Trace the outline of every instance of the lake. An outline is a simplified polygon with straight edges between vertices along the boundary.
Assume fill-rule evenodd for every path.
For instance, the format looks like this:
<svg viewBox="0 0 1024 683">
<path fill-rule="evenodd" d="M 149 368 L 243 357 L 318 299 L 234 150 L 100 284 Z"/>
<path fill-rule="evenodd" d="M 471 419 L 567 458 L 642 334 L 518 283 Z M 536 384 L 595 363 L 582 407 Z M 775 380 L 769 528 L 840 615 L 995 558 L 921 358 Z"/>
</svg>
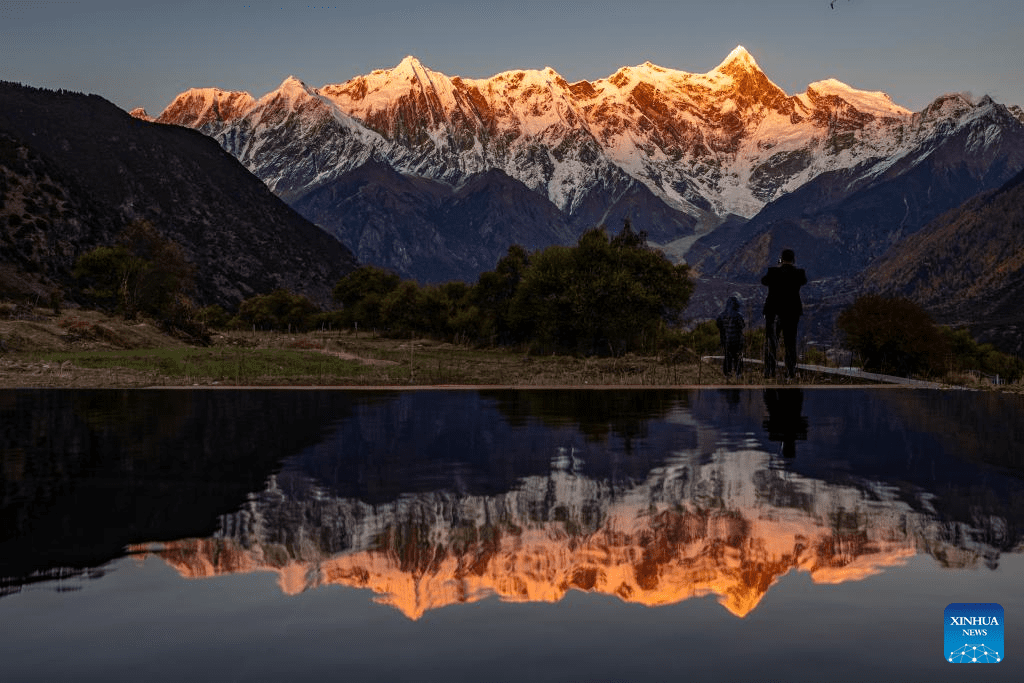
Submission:
<svg viewBox="0 0 1024 683">
<path fill-rule="evenodd" d="M 212 680 L 491 681 L 867 681 L 1024 680 L 1024 397 L 982 392 L 864 388 L 691 389 L 687 390 L 370 391 L 338 390 L 0 390 L 0 681 Z M 944 635 L 953 603 L 1001 605 L 999 628 L 971 623 L 973 649 L 995 663 L 963 669 Z"/>
</svg>

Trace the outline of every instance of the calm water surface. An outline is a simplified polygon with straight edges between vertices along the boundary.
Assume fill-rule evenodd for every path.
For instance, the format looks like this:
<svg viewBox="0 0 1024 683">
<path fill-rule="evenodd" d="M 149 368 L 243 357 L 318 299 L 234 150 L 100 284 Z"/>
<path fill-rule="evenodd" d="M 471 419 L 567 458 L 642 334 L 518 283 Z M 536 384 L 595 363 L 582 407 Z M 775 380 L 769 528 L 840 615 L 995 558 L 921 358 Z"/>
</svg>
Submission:
<svg viewBox="0 0 1024 683">
<path fill-rule="evenodd" d="M 1006 395 L 891 389 L 706 390 L 679 391 L 0 391 L 0 681 L 123 680 L 580 681 L 946 681 L 1024 681 L 1024 398 Z M 1005 608 L 1005 659 L 997 665 L 948 665 L 943 650 L 943 610 L 952 602 L 995 602 Z"/>
</svg>

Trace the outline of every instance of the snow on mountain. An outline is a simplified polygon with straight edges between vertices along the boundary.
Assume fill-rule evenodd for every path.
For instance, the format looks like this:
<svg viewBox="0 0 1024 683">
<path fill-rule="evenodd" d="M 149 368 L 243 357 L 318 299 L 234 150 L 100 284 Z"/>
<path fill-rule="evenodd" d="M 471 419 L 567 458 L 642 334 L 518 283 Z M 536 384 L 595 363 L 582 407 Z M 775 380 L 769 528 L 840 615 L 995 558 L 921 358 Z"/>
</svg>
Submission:
<svg viewBox="0 0 1024 683">
<path fill-rule="evenodd" d="M 508 71 L 483 79 L 449 77 L 408 56 L 392 69 L 377 70 L 342 83 L 312 88 L 291 76 L 276 90 L 255 101 L 248 93 L 231 93 L 211 88 L 189 90 L 176 98 L 157 120 L 197 128 L 215 138 L 286 201 L 293 201 L 375 158 L 403 173 L 459 185 L 473 175 L 496 168 L 544 196 L 571 217 L 586 209 L 593 215 L 595 198 L 629 179 L 643 184 L 660 202 L 708 227 L 729 215 L 752 217 L 768 204 L 824 173 L 871 163 L 878 171 L 933 136 L 945 134 L 975 114 L 975 105 L 959 94 L 942 97 L 919 114 L 898 106 L 885 93 L 859 90 L 831 78 L 811 83 L 803 93 L 789 96 L 766 76 L 749 52 L 740 45 L 709 73 L 695 74 L 646 63 L 622 68 L 605 79 L 569 83 L 553 69 Z"/>
<path fill-rule="evenodd" d="M 913 114 L 907 124 L 894 130 L 902 140 L 902 144 L 887 155 L 870 160 L 856 177 L 856 182 L 884 177 L 894 168 L 900 168 L 921 163 L 932 154 L 934 150 L 961 132 L 969 137 L 963 147 L 962 163 L 969 165 L 986 164 L 987 153 L 998 145 L 1008 132 L 1018 137 L 1020 129 L 1012 111 L 985 96 L 975 103 L 962 94 L 946 94 L 937 98 L 920 112 Z"/>
<path fill-rule="evenodd" d="M 563 210 L 582 198 L 603 167 L 609 166 L 571 95 L 568 83 L 552 69 L 506 72 L 485 80 L 451 78 L 426 68 L 417 60 L 409 56 L 393 70 L 373 72 L 339 85 L 327 85 L 320 91 L 337 106 L 386 138 L 418 153 L 405 165 L 389 157 L 388 161 L 399 170 L 457 184 L 468 175 L 497 168 L 547 196 Z"/>
<path fill-rule="evenodd" d="M 234 119 L 248 111 L 254 104 L 254 99 L 249 93 L 228 91 L 210 87 L 206 88 L 192 88 L 181 94 L 157 117 L 159 121 L 172 121 L 177 124 L 194 128 L 199 128 L 212 121 L 224 121 Z"/>
<path fill-rule="evenodd" d="M 142 120 L 151 122 L 155 120 L 145 109 L 141 107 L 133 108 L 129 113 L 129 115 L 135 118 Z"/>
<path fill-rule="evenodd" d="M 857 90 L 835 79 L 831 78 L 809 84 L 807 92 L 801 98 L 806 104 L 811 105 L 811 94 L 817 97 L 832 97 L 847 103 L 859 112 L 879 117 L 904 118 L 909 115 L 909 111 L 892 102 L 888 95 L 882 92 L 867 92 Z"/>
<path fill-rule="evenodd" d="M 286 201 L 292 200 L 366 161 L 375 150 L 390 157 L 401 157 L 400 151 L 376 133 L 362 125 L 296 77 L 289 75 L 278 88 L 256 100 L 247 93 L 228 93 L 214 89 L 190 90 L 176 98 L 156 121 L 190 126 L 210 135 Z"/>
<path fill-rule="evenodd" d="M 900 142 L 889 155 L 868 156 L 854 166 L 819 175 L 774 201 L 740 227 L 725 227 L 695 239 L 686 255 L 687 262 L 705 277 L 723 283 L 758 283 L 766 265 L 783 248 L 794 249 L 813 280 L 805 295 L 807 322 L 819 321 L 818 333 L 827 338 L 838 308 L 850 302 L 837 294 L 855 292 L 859 288 L 852 278 L 889 249 L 905 240 L 933 220 L 979 194 L 1004 184 L 1024 167 L 1024 127 L 1008 109 L 985 96 L 976 102 L 961 95 L 944 95 L 890 131 Z M 691 302 L 690 315 L 703 316 L 722 308 L 714 287 L 705 287 Z"/>
</svg>

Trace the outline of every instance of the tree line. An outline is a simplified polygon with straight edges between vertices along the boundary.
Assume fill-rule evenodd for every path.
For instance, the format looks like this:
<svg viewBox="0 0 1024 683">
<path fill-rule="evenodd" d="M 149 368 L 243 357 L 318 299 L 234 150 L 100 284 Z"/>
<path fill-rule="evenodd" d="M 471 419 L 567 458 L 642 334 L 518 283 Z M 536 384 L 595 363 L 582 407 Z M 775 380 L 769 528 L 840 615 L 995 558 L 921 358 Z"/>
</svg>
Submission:
<svg viewBox="0 0 1024 683">
<path fill-rule="evenodd" d="M 73 273 L 83 293 L 99 307 L 132 318 L 142 314 L 157 320 L 164 328 L 202 342 L 210 329 L 254 329 L 302 332 L 318 329 L 349 329 L 400 338 L 422 336 L 463 344 L 520 347 L 532 352 L 592 355 L 619 355 L 630 352 L 666 352 L 693 360 L 718 350 L 718 333 L 713 320 L 682 330 L 682 315 L 695 288 L 686 264 L 672 264 L 661 251 L 647 247 L 645 233 L 634 231 L 628 220 L 614 237 L 603 226 L 586 231 L 573 246 L 553 246 L 530 253 L 520 245 L 512 245 L 492 270 L 482 273 L 474 285 L 457 281 L 424 286 L 379 267 L 364 264 L 337 282 L 332 292 L 337 309 L 324 311 L 307 297 L 283 289 L 245 299 L 233 314 L 216 305 L 198 309 L 191 301 L 195 272 L 180 248 L 143 221 L 131 223 L 114 245 L 98 247 L 78 257 Z M 847 348 L 857 354 L 864 369 L 903 376 L 942 377 L 949 373 L 973 370 L 1017 382 L 1024 374 L 1024 361 L 975 341 L 966 330 L 937 325 L 921 306 L 906 298 L 865 294 L 838 315 L 837 326 Z M 756 356 L 763 341 L 764 330 L 748 324 L 747 354 Z"/>
<path fill-rule="evenodd" d="M 459 343 L 493 346 L 525 346 L 536 352 L 620 355 L 627 352 L 656 348 L 678 325 L 694 288 L 686 265 L 672 264 L 660 251 L 647 247 L 644 232 L 634 232 L 628 220 L 618 234 L 611 237 L 603 226 L 583 233 L 575 246 L 552 246 L 530 254 L 520 245 L 512 245 L 492 270 L 481 274 L 474 285 L 456 281 L 435 285 L 422 285 L 375 266 L 361 266 L 337 283 L 332 295 L 341 308 L 331 314 L 332 323 L 351 329 L 374 330 L 381 334 L 398 337 L 421 335 Z"/>
<path fill-rule="evenodd" d="M 98 306 L 130 318 L 144 314 L 178 330 L 200 327 L 305 331 L 321 328 L 364 330 L 395 337 L 426 336 L 458 343 L 494 346 L 526 346 L 537 352 L 619 355 L 631 351 L 654 350 L 677 330 L 694 288 L 687 265 L 671 263 L 660 251 L 646 246 L 646 233 L 634 231 L 628 220 L 614 237 L 603 226 L 585 232 L 574 246 L 552 246 L 532 253 L 514 244 L 492 269 L 480 275 L 475 285 L 457 281 L 425 286 L 376 266 L 364 265 L 340 280 L 332 291 L 337 310 L 325 311 L 303 295 L 284 290 L 250 297 L 233 314 L 216 305 L 196 310 L 190 300 L 195 270 L 186 262 L 180 248 L 145 222 L 132 223 L 114 246 L 98 247 L 80 256 L 73 271 L 84 293 Z"/>
</svg>

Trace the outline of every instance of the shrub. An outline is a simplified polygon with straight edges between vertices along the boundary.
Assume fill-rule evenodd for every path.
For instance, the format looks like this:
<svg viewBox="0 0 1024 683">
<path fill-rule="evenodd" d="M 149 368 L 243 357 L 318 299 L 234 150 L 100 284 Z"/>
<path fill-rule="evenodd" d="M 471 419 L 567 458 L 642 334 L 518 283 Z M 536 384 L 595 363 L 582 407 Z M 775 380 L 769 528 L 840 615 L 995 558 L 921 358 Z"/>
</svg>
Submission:
<svg viewBox="0 0 1024 683">
<path fill-rule="evenodd" d="M 86 294 L 90 295 L 101 305 L 118 311 L 127 319 L 133 319 L 139 314 L 147 314 L 162 322 L 178 318 L 182 312 L 181 300 L 190 294 L 194 285 L 194 267 L 187 262 L 181 249 L 177 244 L 159 234 L 152 225 L 144 221 L 135 221 L 127 227 L 115 245 L 98 247 L 80 255 L 76 261 L 72 275 L 83 285 Z"/>
<path fill-rule="evenodd" d="M 906 298 L 888 298 L 878 295 L 871 294 L 858 297 L 852 305 L 839 314 L 836 327 L 845 335 L 847 347 L 859 355 L 865 369 L 906 376 L 917 374 L 936 376 L 943 373 L 948 346 L 939 328 L 921 306 Z"/>
<path fill-rule="evenodd" d="M 279 289 L 269 294 L 252 297 L 243 301 L 239 308 L 238 319 L 247 325 L 253 325 L 259 329 L 276 330 L 308 331 L 315 327 L 320 308 L 306 297 L 283 289 Z"/>
<path fill-rule="evenodd" d="M 674 265 L 659 251 L 645 247 L 644 233 L 634 233 L 627 220 L 621 233 L 610 240 L 604 228 L 597 228 L 583 233 L 575 247 L 551 247 L 530 257 L 509 307 L 509 323 L 514 335 L 528 339 L 545 349 L 575 352 L 620 354 L 641 348 L 647 340 L 657 339 L 664 324 L 677 325 L 693 289 L 687 265 Z"/>
<path fill-rule="evenodd" d="M 215 329 L 224 329 L 228 327 L 231 317 L 224 308 L 217 304 L 214 304 L 197 310 L 196 317 L 197 321 L 210 328 Z"/>
<path fill-rule="evenodd" d="M 971 337 L 968 330 L 943 327 L 941 331 L 949 352 L 950 370 L 962 372 L 974 370 L 987 375 L 998 376 L 1007 382 L 1017 382 L 1024 374 L 1024 360 L 998 351 L 990 344 L 980 344 Z"/>
<path fill-rule="evenodd" d="M 333 292 L 333 299 L 344 307 L 342 318 L 348 325 L 359 325 L 366 329 L 383 327 L 381 306 L 385 298 L 401 284 L 401 279 L 397 274 L 375 266 L 367 265 L 356 269 L 340 280 L 335 286 Z"/>
<path fill-rule="evenodd" d="M 815 346 L 809 346 L 804 353 L 804 361 L 810 364 L 822 366 L 827 366 L 829 361 L 825 352 L 821 349 Z"/>
<path fill-rule="evenodd" d="M 698 357 L 709 355 L 721 350 L 720 335 L 716 322 L 711 320 L 702 322 L 683 334 L 682 344 L 685 348 L 689 349 Z"/>
</svg>

